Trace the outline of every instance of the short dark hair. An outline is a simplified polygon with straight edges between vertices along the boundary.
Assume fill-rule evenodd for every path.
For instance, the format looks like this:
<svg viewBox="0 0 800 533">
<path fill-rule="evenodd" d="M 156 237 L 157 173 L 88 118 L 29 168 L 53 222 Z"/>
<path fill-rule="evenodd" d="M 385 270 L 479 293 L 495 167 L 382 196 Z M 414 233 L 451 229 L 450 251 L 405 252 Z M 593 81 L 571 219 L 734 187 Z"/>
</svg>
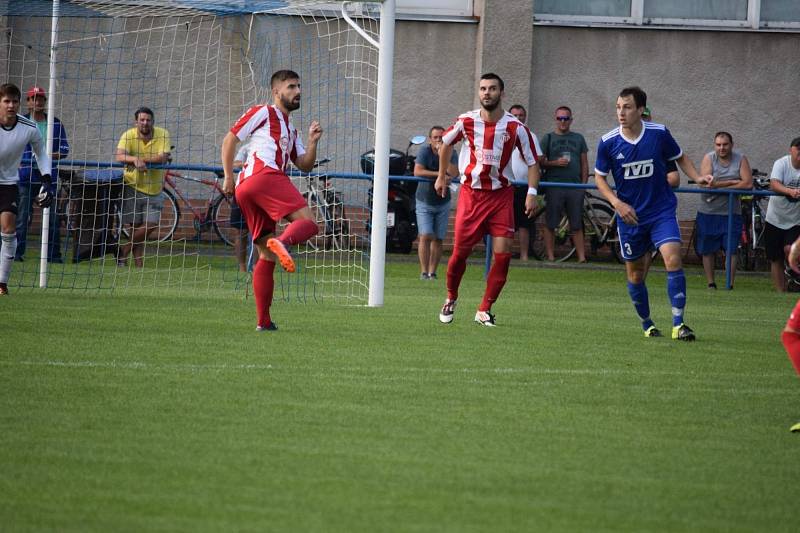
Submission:
<svg viewBox="0 0 800 533">
<path fill-rule="evenodd" d="M 21 100 L 21 92 L 19 88 L 15 85 L 11 83 L 7 83 L 0 86 L 0 97 L 7 97 L 12 98 L 12 100 L 15 96 L 17 100 Z"/>
<path fill-rule="evenodd" d="M 144 106 L 141 106 L 135 111 L 134 116 L 135 120 L 138 120 L 138 115 L 142 113 L 148 114 L 151 118 L 152 119 L 154 119 L 154 114 L 152 110 L 148 107 Z"/>
<path fill-rule="evenodd" d="M 481 75 L 480 80 L 497 80 L 501 91 L 504 91 L 504 83 L 503 81 L 497 74 L 489 72 L 490 73 L 485 73 Z"/>
<path fill-rule="evenodd" d="M 791 147 L 800 147 L 800 137 L 796 137 L 791 141 L 790 146 Z"/>
<path fill-rule="evenodd" d="M 732 136 L 729 132 L 725 131 L 719 131 L 714 135 L 714 139 L 721 136 L 725 136 L 727 137 L 730 144 L 733 145 L 733 141 Z"/>
<path fill-rule="evenodd" d="M 619 97 L 625 98 L 632 95 L 635 102 L 637 108 L 646 107 L 647 103 L 647 95 L 640 87 L 636 86 L 629 87 L 623 88 L 621 92 L 619 93 Z"/>
<path fill-rule="evenodd" d="M 433 125 L 429 130 L 428 136 L 430 137 L 431 136 L 433 131 L 438 129 L 444 131 L 445 131 L 445 128 L 443 126 L 437 125 Z"/>
<path fill-rule="evenodd" d="M 521 109 L 527 116 L 527 112 L 524 106 L 520 104 L 515 104 L 511 106 L 510 106 L 508 110 L 510 112 L 514 109 Z"/>
<path fill-rule="evenodd" d="M 291 70 L 285 69 L 281 69 L 272 74 L 270 81 L 270 88 L 274 87 L 277 82 L 282 82 L 291 79 L 300 79 L 300 76 L 295 72 Z"/>
<path fill-rule="evenodd" d="M 565 105 L 561 105 L 556 108 L 555 112 L 558 112 L 558 110 L 563 109 L 567 111 L 572 117 L 573 113 L 571 109 L 571 108 Z"/>
</svg>

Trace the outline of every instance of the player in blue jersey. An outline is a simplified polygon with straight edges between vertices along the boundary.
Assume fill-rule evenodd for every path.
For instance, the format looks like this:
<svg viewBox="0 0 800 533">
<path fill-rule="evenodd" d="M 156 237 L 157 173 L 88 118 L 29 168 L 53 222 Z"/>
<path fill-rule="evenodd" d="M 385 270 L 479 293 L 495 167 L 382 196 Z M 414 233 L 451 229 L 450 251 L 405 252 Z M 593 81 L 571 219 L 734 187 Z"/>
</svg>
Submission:
<svg viewBox="0 0 800 533">
<path fill-rule="evenodd" d="M 629 294 L 639 317 L 646 337 L 662 337 L 651 318 L 646 284 L 646 254 L 651 247 L 657 248 L 662 255 L 667 272 L 667 290 L 671 305 L 673 321 L 672 338 L 678 340 L 693 341 L 696 335 L 684 322 L 683 318 L 686 301 L 686 282 L 681 259 L 681 236 L 676 214 L 677 199 L 667 179 L 667 161 L 675 161 L 691 180 L 701 185 L 709 185 L 713 176 L 700 176 L 693 164 L 663 124 L 642 121 L 642 114 L 646 106 L 646 93 L 638 87 L 629 87 L 621 91 L 616 103 L 616 116 L 620 126 L 602 136 L 597 151 L 595 174 L 597 188 L 614 207 L 618 216 L 618 229 L 622 256 L 625 260 Z M 609 186 L 607 180 L 608 173 L 613 173 L 616 193 Z"/>
</svg>

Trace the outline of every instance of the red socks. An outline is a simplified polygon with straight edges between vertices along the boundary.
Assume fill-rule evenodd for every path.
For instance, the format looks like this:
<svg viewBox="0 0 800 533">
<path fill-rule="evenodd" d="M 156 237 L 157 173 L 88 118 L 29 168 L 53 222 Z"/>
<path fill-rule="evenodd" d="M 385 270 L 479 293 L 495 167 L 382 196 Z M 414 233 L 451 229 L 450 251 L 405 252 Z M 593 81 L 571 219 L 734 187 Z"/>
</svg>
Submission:
<svg viewBox="0 0 800 533">
<path fill-rule="evenodd" d="M 306 241 L 318 233 L 318 228 L 315 221 L 308 219 L 299 219 L 289 223 L 278 239 L 287 246 L 298 244 Z"/>
<path fill-rule="evenodd" d="M 494 253 L 495 258 L 487 279 L 485 293 L 482 301 L 479 307 L 479 311 L 489 311 L 492 305 L 497 299 L 506 281 L 512 255 L 511 253 Z"/>
<path fill-rule="evenodd" d="M 270 309 L 273 298 L 274 286 L 274 280 L 273 276 L 276 262 L 259 259 L 254 267 L 252 275 L 254 295 L 256 305 L 257 317 L 257 326 L 266 327 L 271 323 Z"/>
<path fill-rule="evenodd" d="M 462 278 L 466 269 L 467 263 L 467 258 L 471 250 L 469 248 L 455 247 L 448 263 L 447 272 L 447 298 L 455 301 L 458 297 L 458 290 Z"/>
</svg>

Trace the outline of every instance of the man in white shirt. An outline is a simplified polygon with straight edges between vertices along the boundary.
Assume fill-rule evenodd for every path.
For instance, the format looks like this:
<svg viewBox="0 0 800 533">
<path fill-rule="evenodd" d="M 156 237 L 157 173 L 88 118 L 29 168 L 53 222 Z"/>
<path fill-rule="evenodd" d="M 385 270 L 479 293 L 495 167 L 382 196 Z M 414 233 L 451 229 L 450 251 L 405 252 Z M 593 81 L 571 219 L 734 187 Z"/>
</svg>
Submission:
<svg viewBox="0 0 800 533">
<path fill-rule="evenodd" d="M 793 243 L 800 235 L 800 187 L 800 136 L 791 140 L 789 154 L 775 161 L 770 177 L 770 190 L 783 196 L 770 196 L 768 204 L 764 237 L 766 254 L 771 266 L 771 275 L 776 290 L 783 293 L 786 289 L 786 283 L 784 271 L 785 249 Z"/>
</svg>

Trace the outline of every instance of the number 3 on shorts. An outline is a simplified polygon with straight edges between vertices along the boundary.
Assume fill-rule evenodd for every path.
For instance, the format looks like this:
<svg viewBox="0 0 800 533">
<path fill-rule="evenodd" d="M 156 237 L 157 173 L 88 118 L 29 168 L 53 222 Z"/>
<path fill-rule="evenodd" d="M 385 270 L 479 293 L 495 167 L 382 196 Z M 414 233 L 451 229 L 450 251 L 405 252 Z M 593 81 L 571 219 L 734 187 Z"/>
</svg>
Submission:
<svg viewBox="0 0 800 533">
<path fill-rule="evenodd" d="M 631 244 L 627 242 L 623 244 L 623 246 L 625 251 L 625 255 L 629 258 L 632 254 L 632 250 L 630 245 Z"/>
</svg>

